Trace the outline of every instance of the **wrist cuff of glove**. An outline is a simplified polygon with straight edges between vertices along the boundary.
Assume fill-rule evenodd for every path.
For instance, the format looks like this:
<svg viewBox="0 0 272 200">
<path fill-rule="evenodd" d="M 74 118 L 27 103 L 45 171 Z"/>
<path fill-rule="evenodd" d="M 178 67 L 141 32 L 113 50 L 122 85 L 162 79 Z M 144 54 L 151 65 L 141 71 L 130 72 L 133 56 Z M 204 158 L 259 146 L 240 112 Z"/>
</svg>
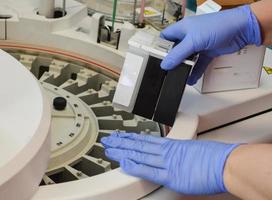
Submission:
<svg viewBox="0 0 272 200">
<path fill-rule="evenodd" d="M 246 6 L 241 6 L 240 9 L 242 9 L 244 13 L 248 16 L 248 27 L 247 36 L 248 44 L 259 46 L 262 44 L 262 37 L 259 23 L 255 15 L 252 11 L 249 5 L 244 5 Z"/>
<path fill-rule="evenodd" d="M 231 145 L 230 145 L 228 149 L 225 151 L 223 156 L 222 157 L 221 175 L 220 178 L 221 179 L 219 183 L 220 187 L 222 192 L 228 192 L 225 186 L 224 181 L 224 170 L 226 162 L 231 152 L 236 148 L 242 144 L 233 144 Z"/>
</svg>

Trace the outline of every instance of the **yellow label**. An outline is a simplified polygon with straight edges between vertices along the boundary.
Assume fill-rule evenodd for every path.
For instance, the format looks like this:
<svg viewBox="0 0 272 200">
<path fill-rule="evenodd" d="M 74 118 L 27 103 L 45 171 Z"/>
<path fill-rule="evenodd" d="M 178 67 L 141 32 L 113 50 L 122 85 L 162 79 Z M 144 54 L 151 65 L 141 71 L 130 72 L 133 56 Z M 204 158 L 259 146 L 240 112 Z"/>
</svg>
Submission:
<svg viewBox="0 0 272 200">
<path fill-rule="evenodd" d="M 144 13 L 147 17 L 149 15 L 153 15 L 157 14 L 157 12 L 150 10 L 145 10 Z"/>
<path fill-rule="evenodd" d="M 264 69 L 268 75 L 271 75 L 272 73 L 272 67 L 263 66 Z"/>
</svg>

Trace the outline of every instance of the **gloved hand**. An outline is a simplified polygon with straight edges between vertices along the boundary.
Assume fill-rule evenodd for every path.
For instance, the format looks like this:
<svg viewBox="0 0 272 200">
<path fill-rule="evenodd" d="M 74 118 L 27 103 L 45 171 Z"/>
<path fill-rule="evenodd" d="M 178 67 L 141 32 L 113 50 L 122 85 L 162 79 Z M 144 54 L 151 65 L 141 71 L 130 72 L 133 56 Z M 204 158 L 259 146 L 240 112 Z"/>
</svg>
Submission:
<svg viewBox="0 0 272 200">
<path fill-rule="evenodd" d="M 127 173 L 131 175 L 140 177 L 145 179 L 167 187 L 175 191 L 185 194 L 195 195 L 214 194 L 224 192 L 226 192 L 223 179 L 223 174 L 225 162 L 228 156 L 237 145 L 235 144 L 226 144 L 217 142 L 185 140 L 176 140 L 157 137 L 146 135 L 142 135 L 126 133 L 113 133 L 111 136 L 102 138 L 102 143 L 106 149 L 106 155 L 111 159 L 120 162 L 121 168 Z"/>
<path fill-rule="evenodd" d="M 195 53 L 200 53 L 199 61 L 194 68 L 187 84 L 191 85 L 195 84 L 202 75 L 208 65 L 214 57 L 235 52 L 250 44 L 259 46 L 262 42 L 259 24 L 255 16 L 252 12 L 249 5 L 245 5 L 245 6 L 209 14 L 187 17 L 180 21 L 170 26 L 161 32 L 161 37 L 168 40 L 176 42 L 177 44 L 165 58 L 161 64 L 161 67 L 166 70 L 170 70 L 174 68 L 185 59 Z"/>
</svg>

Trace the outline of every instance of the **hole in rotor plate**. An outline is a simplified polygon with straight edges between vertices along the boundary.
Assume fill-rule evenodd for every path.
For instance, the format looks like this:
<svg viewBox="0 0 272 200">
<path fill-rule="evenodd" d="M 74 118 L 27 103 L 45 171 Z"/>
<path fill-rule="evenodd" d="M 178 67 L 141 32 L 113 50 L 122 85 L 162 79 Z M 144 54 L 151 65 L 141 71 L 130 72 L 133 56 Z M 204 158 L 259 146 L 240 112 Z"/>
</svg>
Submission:
<svg viewBox="0 0 272 200">
<path fill-rule="evenodd" d="M 38 79 L 40 79 L 43 75 L 45 72 L 49 72 L 49 66 L 44 66 L 42 64 L 39 68 Z"/>
<path fill-rule="evenodd" d="M 56 8 L 54 12 L 54 18 L 57 19 L 55 18 L 60 18 L 66 16 L 67 12 L 65 11 L 61 8 Z"/>
<path fill-rule="evenodd" d="M 3 14 L 0 14 L 0 19 L 9 19 L 13 17 L 12 15 L 8 15 L 7 13 L 7 15 Z"/>
<path fill-rule="evenodd" d="M 76 127 L 80 128 L 78 127 L 81 127 L 81 125 L 82 124 L 78 123 L 77 122 Z"/>
<path fill-rule="evenodd" d="M 59 170 L 61 172 L 48 176 L 56 183 L 60 183 L 72 181 L 77 180 L 75 176 L 68 171 L 67 169 L 63 168 Z"/>
<path fill-rule="evenodd" d="M 65 11 L 61 8 L 55 8 L 54 12 L 54 16 L 52 17 L 47 18 L 50 19 L 55 19 L 63 17 L 67 15 L 67 12 Z M 38 12 L 35 14 L 40 15 L 40 13 Z"/>
</svg>

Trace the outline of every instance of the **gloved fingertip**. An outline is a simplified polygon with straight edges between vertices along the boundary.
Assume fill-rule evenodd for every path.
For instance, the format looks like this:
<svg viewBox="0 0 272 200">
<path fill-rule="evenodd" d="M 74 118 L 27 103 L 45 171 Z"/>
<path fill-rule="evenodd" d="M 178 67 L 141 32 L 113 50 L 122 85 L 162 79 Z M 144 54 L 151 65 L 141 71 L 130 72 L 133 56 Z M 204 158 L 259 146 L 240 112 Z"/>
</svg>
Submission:
<svg viewBox="0 0 272 200">
<path fill-rule="evenodd" d="M 102 137 L 101 140 L 100 140 L 103 145 L 107 142 L 107 137 Z"/>
<path fill-rule="evenodd" d="M 110 136 L 114 137 L 118 137 L 120 133 L 117 131 L 113 131 Z"/>
<path fill-rule="evenodd" d="M 160 38 L 165 39 L 166 39 L 163 31 L 161 32 L 160 33 Z"/>
<path fill-rule="evenodd" d="M 128 172 L 132 170 L 134 168 L 135 164 L 134 162 L 128 159 L 123 159 L 122 161 L 121 159 L 120 165 L 122 169 L 126 172 Z"/>
<path fill-rule="evenodd" d="M 105 154 L 107 157 L 110 156 L 110 151 L 111 150 L 107 149 L 105 150 Z"/>
<path fill-rule="evenodd" d="M 117 154 L 115 149 L 111 148 L 107 148 L 105 151 L 105 155 L 110 158 L 116 160 Z"/>
<path fill-rule="evenodd" d="M 164 59 L 161 63 L 161 68 L 164 70 L 170 70 L 174 68 L 175 67 L 174 62 L 169 59 Z"/>
<path fill-rule="evenodd" d="M 107 147 L 111 144 L 112 140 L 110 137 L 110 136 L 106 137 L 101 138 L 101 143 L 106 147 Z"/>
</svg>

